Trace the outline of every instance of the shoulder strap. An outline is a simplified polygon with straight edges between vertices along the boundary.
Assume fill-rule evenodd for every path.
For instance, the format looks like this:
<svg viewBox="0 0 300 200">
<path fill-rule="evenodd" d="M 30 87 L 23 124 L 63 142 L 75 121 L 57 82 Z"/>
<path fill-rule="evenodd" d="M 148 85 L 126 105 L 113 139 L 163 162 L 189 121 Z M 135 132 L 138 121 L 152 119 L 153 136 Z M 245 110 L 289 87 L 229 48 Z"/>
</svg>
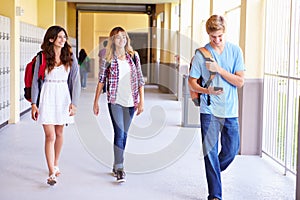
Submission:
<svg viewBox="0 0 300 200">
<path fill-rule="evenodd" d="M 208 51 L 205 47 L 201 47 L 196 50 L 197 51 L 198 49 L 206 61 L 212 61 L 210 62 L 214 61 L 214 59 L 212 55 L 209 50 Z M 204 87 L 207 88 L 209 87 L 216 74 L 215 72 L 210 72 L 210 76 L 206 83 L 205 83 Z M 210 100 L 210 95 L 208 95 L 207 103 L 208 107 L 211 103 Z"/>
<path fill-rule="evenodd" d="M 213 56 L 212 55 L 208 49 L 204 47 L 199 47 L 201 48 L 196 49 L 196 51 L 199 51 L 202 55 L 206 61 L 210 61 L 213 62 L 214 60 Z M 214 72 L 210 72 L 210 77 L 209 79 L 204 86 L 205 87 L 207 88 L 211 83 L 213 78 L 215 77 L 216 73 Z"/>
<path fill-rule="evenodd" d="M 213 61 L 214 60 L 212 55 L 209 50 L 208 51 L 205 47 L 201 47 L 199 48 L 195 51 L 199 51 L 205 59 L 207 61 Z"/>
<path fill-rule="evenodd" d="M 42 61 L 42 51 L 39 51 L 37 54 L 37 55 L 39 58 L 39 62 L 41 65 Z"/>
<path fill-rule="evenodd" d="M 39 71 L 38 76 L 41 80 L 44 80 L 45 75 L 46 63 L 46 58 L 45 54 L 41 51 L 38 53 L 39 59 L 40 63 L 39 61 L 40 66 L 37 67 L 39 67 Z"/>
<path fill-rule="evenodd" d="M 135 51 L 132 57 L 132 59 L 135 65 L 136 65 L 136 60 Z"/>
<path fill-rule="evenodd" d="M 106 62 L 105 65 L 105 67 L 106 69 L 110 67 L 111 65 L 111 63 L 110 62 Z"/>
</svg>

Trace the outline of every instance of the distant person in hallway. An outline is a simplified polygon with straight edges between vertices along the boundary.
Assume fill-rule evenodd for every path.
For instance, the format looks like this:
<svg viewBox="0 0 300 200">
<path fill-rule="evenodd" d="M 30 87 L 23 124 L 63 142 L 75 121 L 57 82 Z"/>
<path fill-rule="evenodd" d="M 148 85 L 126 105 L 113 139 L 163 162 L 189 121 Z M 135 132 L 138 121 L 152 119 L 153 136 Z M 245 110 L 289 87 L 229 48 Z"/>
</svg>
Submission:
<svg viewBox="0 0 300 200">
<path fill-rule="evenodd" d="M 213 15 L 206 21 L 206 30 L 209 36 L 210 42 L 204 46 L 212 53 L 214 61 L 205 61 L 204 57 L 197 51 L 192 64 L 189 76 L 189 83 L 193 90 L 203 94 L 201 96 L 200 113 L 200 117 L 202 140 L 204 158 L 208 188 L 208 200 L 222 200 L 222 195 L 221 172 L 225 170 L 234 159 L 239 150 L 240 142 L 238 116 L 238 93 L 237 89 L 244 85 L 244 70 L 245 70 L 242 51 L 238 46 L 226 41 L 225 37 L 226 29 L 226 23 L 223 16 Z M 203 77 L 203 85 L 206 83 L 212 73 L 216 73 L 209 88 L 202 87 L 197 83 L 197 79 L 201 76 Z M 208 93 L 210 96 L 210 105 L 207 101 Z M 219 152 L 218 143 L 219 145 L 219 133 L 221 147 Z M 223 90 L 214 88 L 217 87 L 223 87 Z"/>
<path fill-rule="evenodd" d="M 108 41 L 106 40 L 104 40 L 103 43 L 103 48 L 100 50 L 98 55 L 99 59 L 99 66 L 101 66 L 103 62 L 105 62 L 106 49 Z M 106 83 L 105 81 L 103 88 L 103 93 L 106 93 Z"/>
<path fill-rule="evenodd" d="M 124 152 L 126 144 L 128 131 L 132 121 L 135 111 L 137 116 L 144 111 L 144 81 L 141 69 L 140 59 L 138 53 L 134 51 L 130 43 L 130 39 L 126 31 L 120 27 L 116 27 L 111 30 L 109 35 L 105 60 L 100 67 L 99 78 L 95 94 L 93 110 L 95 115 L 100 114 L 99 103 L 99 98 L 105 82 L 108 78 L 107 93 L 108 108 L 114 131 L 114 161 L 112 170 L 113 174 L 116 178 L 117 182 L 125 182 L 124 159 Z"/>
<path fill-rule="evenodd" d="M 50 185 L 54 185 L 57 181 L 56 177 L 60 175 L 59 164 L 59 160 L 63 142 L 63 137 L 64 125 L 67 124 L 74 123 L 74 117 L 80 94 L 80 80 L 79 69 L 76 57 L 72 52 L 71 46 L 67 43 L 68 36 L 66 30 L 59 26 L 50 26 L 46 32 L 41 47 L 46 56 L 46 64 L 45 77 L 42 83 L 41 92 L 39 97 L 38 80 L 38 67 L 35 67 L 32 86 L 32 112 L 31 110 L 32 119 L 42 124 L 45 134 L 45 154 L 49 172 L 47 182 Z M 39 59 L 37 59 L 35 66 L 39 66 Z"/>
<path fill-rule="evenodd" d="M 79 62 L 80 68 L 80 73 L 81 83 L 81 87 L 82 89 L 86 89 L 87 85 L 87 80 L 88 74 L 90 71 L 90 58 L 88 57 L 86 52 L 85 49 L 81 49 L 79 53 L 78 64 Z"/>
</svg>

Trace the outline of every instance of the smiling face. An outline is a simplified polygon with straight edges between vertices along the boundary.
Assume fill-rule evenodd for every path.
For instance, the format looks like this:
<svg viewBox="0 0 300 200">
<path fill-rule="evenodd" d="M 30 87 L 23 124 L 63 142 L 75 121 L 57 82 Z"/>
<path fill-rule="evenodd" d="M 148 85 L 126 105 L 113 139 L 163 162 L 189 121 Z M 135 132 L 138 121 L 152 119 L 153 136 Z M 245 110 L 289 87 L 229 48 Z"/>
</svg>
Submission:
<svg viewBox="0 0 300 200">
<path fill-rule="evenodd" d="M 54 46 L 61 48 L 63 48 L 67 39 L 67 38 L 64 31 L 60 31 L 57 36 L 57 37 L 54 42 Z M 49 39 L 52 40 L 53 43 L 53 39 Z"/>
<path fill-rule="evenodd" d="M 127 40 L 126 33 L 122 31 L 120 31 L 115 35 L 114 36 L 114 42 L 115 46 L 117 49 L 124 48 L 127 42 Z"/>
<path fill-rule="evenodd" d="M 212 46 L 217 48 L 222 47 L 225 45 L 225 41 L 226 23 L 225 18 L 222 16 L 217 15 L 213 15 L 207 20 L 206 25 L 206 30 L 209 36 L 210 42 L 210 43 Z"/>
<path fill-rule="evenodd" d="M 225 43 L 225 39 L 224 32 L 223 30 L 219 30 L 217 31 L 216 31 L 209 33 L 209 37 L 211 46 L 214 47 L 223 47 Z"/>
</svg>

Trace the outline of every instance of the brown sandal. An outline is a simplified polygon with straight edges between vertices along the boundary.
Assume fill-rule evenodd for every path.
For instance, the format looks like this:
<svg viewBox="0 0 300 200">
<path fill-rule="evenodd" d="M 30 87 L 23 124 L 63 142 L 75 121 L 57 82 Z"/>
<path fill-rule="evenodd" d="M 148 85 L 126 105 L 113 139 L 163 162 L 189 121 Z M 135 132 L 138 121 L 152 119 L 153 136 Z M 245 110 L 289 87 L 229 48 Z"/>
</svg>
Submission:
<svg viewBox="0 0 300 200">
<path fill-rule="evenodd" d="M 55 185 L 57 181 L 56 182 L 56 178 L 55 174 L 53 174 L 49 176 L 47 180 L 47 183 L 51 186 Z"/>
</svg>

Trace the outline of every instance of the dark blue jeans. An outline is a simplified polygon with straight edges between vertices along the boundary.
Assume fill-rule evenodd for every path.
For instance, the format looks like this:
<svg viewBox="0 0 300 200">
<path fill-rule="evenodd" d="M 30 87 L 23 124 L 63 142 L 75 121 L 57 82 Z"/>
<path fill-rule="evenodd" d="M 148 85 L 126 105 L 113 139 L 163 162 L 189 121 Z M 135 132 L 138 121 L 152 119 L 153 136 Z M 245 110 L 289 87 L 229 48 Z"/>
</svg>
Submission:
<svg viewBox="0 0 300 200">
<path fill-rule="evenodd" d="M 208 199 L 217 198 L 222 200 L 221 171 L 225 170 L 234 159 L 235 155 L 238 153 L 240 144 L 239 127 L 238 118 L 218 118 L 212 115 L 208 114 L 200 114 L 201 129 L 203 150 L 205 165 L 209 194 Z M 220 153 L 218 148 L 219 138 L 219 133 L 221 133 L 221 148 Z"/>
<path fill-rule="evenodd" d="M 120 105 L 116 104 L 113 104 L 109 103 L 108 106 L 111 119 L 114 131 L 114 164 L 113 168 L 116 170 L 125 168 L 124 167 L 123 165 L 124 161 L 124 152 L 126 144 L 128 131 L 134 114 L 134 107 L 124 107 Z"/>
</svg>

